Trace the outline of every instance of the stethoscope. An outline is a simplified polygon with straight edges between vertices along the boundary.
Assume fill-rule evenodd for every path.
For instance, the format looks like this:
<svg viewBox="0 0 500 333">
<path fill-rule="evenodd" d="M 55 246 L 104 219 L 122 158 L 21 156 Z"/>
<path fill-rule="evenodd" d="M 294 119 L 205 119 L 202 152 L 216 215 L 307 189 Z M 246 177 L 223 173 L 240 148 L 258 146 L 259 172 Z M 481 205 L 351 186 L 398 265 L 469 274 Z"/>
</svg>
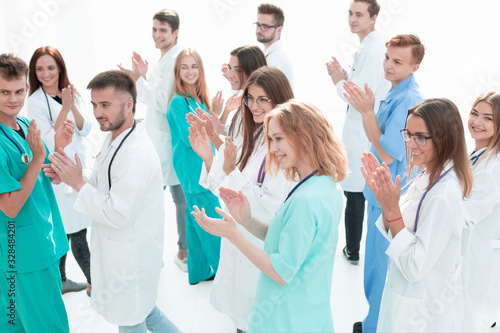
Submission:
<svg viewBox="0 0 500 333">
<path fill-rule="evenodd" d="M 471 166 L 473 166 L 477 163 L 481 156 L 485 153 L 486 149 L 483 150 L 483 151 L 475 156 L 473 155 L 477 152 L 474 152 L 472 153 L 470 158 Z"/>
<path fill-rule="evenodd" d="M 286 202 L 296 189 L 298 188 L 304 183 L 318 172 L 319 172 L 319 169 L 317 169 L 314 171 L 298 183 L 291 191 L 287 196 L 284 202 Z"/>
<path fill-rule="evenodd" d="M 42 87 L 41 88 L 45 96 L 46 101 L 48 108 L 50 120 L 51 122 L 53 121 L 52 116 L 50 104 L 46 93 Z"/>
<path fill-rule="evenodd" d="M 114 152 L 109 163 L 108 170 L 108 177 L 109 191 L 111 188 L 111 167 L 114 159 L 118 151 L 121 147 L 124 142 L 134 130 L 136 126 L 136 122 L 134 119 L 134 123 L 133 126 L 120 143 L 117 148 Z"/>
<path fill-rule="evenodd" d="M 21 160 L 23 164 L 28 164 L 30 161 L 30 157 L 27 153 L 23 153 L 22 149 L 21 148 L 6 132 L 3 128 L 3 127 L 0 126 L 1 131 L 2 131 L 9 140 L 16 146 L 19 151 L 21 155 Z M 17 119 L 19 120 L 28 127 L 29 127 L 29 124 L 28 124 L 23 120 L 19 118 Z M 20 126 L 21 131 L 22 131 L 22 127 Z"/>
<path fill-rule="evenodd" d="M 196 112 L 190 104 L 187 98 L 185 98 L 185 100 L 188 106 L 193 112 L 194 113 L 196 114 Z M 195 99 L 196 107 L 199 108 L 200 108 L 200 107 L 196 100 Z"/>
<path fill-rule="evenodd" d="M 415 223 L 413 230 L 414 234 L 416 232 L 417 228 L 418 221 L 420 209 L 423 201 L 428 192 L 447 174 L 448 174 L 452 167 L 442 173 L 436 182 L 425 191 L 418 205 L 416 214 Z"/>
</svg>

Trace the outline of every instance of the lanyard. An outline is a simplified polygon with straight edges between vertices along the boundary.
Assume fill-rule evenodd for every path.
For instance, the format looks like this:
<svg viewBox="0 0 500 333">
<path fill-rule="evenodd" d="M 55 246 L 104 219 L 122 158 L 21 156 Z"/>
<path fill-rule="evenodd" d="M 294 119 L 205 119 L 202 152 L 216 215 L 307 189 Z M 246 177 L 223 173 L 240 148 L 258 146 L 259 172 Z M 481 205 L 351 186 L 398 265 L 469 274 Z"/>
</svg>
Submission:
<svg viewBox="0 0 500 333">
<path fill-rule="evenodd" d="M 128 137 L 134 130 L 136 126 L 136 122 L 134 119 L 134 124 L 132 128 L 126 135 L 120 143 L 117 148 L 113 154 L 108 167 L 108 177 L 109 191 L 111 188 L 111 166 L 116 155 L 118 151 L 121 147 L 124 142 Z"/>
<path fill-rule="evenodd" d="M 286 202 L 291 195 L 292 195 L 294 191 L 306 181 L 314 175 L 320 170 L 318 169 L 317 169 L 314 171 L 305 178 L 298 183 L 291 191 L 288 195 L 284 202 Z"/>
<path fill-rule="evenodd" d="M 265 178 L 266 173 L 265 172 L 266 156 L 265 156 L 261 164 L 259 171 L 257 181 L 257 185 L 261 187 Z M 254 136 L 254 141 L 257 141 L 258 137 L 259 137 L 263 130 L 263 129 L 262 125 L 256 132 Z"/>
<path fill-rule="evenodd" d="M 424 193 L 419 203 L 417 210 L 415 221 L 415 223 L 413 231 L 416 232 L 417 228 L 418 220 L 419 216 L 419 212 L 423 201 L 428 192 L 449 172 L 452 168 L 450 168 L 444 172 L 433 185 L 428 188 Z"/>
<path fill-rule="evenodd" d="M 21 155 L 21 160 L 23 164 L 28 164 L 30 161 L 30 157 L 27 153 L 23 153 L 22 149 L 21 148 L 6 132 L 3 128 L 3 127 L 0 126 L 1 131 L 2 131 L 7 138 L 14 144 L 19 151 Z M 18 118 L 18 120 L 19 120 L 28 127 L 30 126 L 23 120 Z M 20 125 L 20 127 L 22 131 L 22 127 Z"/>
<path fill-rule="evenodd" d="M 471 166 L 474 166 L 478 161 L 481 156 L 485 153 L 486 149 L 485 148 L 482 152 L 475 156 L 471 156 L 475 153 L 474 151 L 471 155 L 470 161 L 471 163 Z"/>
</svg>

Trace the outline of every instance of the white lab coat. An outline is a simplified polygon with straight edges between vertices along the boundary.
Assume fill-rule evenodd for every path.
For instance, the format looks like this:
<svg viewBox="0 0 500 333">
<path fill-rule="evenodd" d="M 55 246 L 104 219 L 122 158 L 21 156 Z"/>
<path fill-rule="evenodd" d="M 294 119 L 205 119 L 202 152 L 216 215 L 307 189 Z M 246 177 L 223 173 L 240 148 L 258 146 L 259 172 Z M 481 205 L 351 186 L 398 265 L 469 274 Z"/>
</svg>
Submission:
<svg viewBox="0 0 500 333">
<path fill-rule="evenodd" d="M 146 118 L 146 130 L 154 145 L 159 156 L 162 168 L 163 182 L 163 186 L 174 186 L 180 184 L 173 167 L 172 158 L 172 148 L 170 131 L 166 115 L 170 97 L 173 91 L 174 85 L 174 67 L 176 58 L 178 54 L 182 49 L 179 45 L 175 45 L 166 53 L 159 60 L 154 70 L 149 72 L 145 81 L 141 76 L 136 82 L 138 93 L 138 100 L 147 105 Z"/>
<path fill-rule="evenodd" d="M 161 179 L 161 166 L 155 149 L 145 131 L 143 123 L 138 123 L 135 129 L 125 141 L 116 155 L 111 168 L 111 192 L 108 186 L 108 169 L 110 160 L 114 152 L 129 130 L 124 131 L 113 142 L 109 133 L 97 158 L 89 182 L 82 187 L 77 196 L 74 208 L 93 219 L 91 239 L 91 265 L 92 289 L 91 306 L 108 321 L 116 325 L 127 326 L 135 325 L 145 320 L 155 304 L 162 261 L 164 230 L 164 212 L 163 189 Z"/>
<path fill-rule="evenodd" d="M 224 158 L 224 144 L 220 147 L 217 155 L 214 159 L 209 174 L 204 164 L 203 165 L 199 184 L 212 191 L 215 195 L 219 195 L 219 186 L 227 187 L 237 191 L 241 190 L 248 198 L 253 216 L 265 222 L 270 222 L 279 206 L 283 203 L 288 193 L 295 184 L 287 181 L 281 171 L 274 177 L 266 173 L 262 186 L 257 185 L 258 174 L 264 158 L 267 152 L 267 147 L 262 141 L 262 133 L 252 155 L 242 172 L 237 168 L 227 176 L 222 169 Z M 218 271 L 212 287 L 211 298 L 211 304 L 219 311 L 228 315 L 234 322 L 237 328 L 245 331 L 247 330 L 260 272 L 231 242 L 222 237 Z M 254 236 L 239 224 L 238 228 L 246 238 L 262 250 L 264 242 Z M 241 153 L 241 144 L 238 148 L 238 160 Z M 221 201 L 224 211 L 228 211 Z"/>
<path fill-rule="evenodd" d="M 363 89 L 366 82 L 375 95 L 374 110 L 377 114 L 381 101 L 390 89 L 390 82 L 385 79 L 383 66 L 383 62 L 386 50 L 385 43 L 386 41 L 378 31 L 374 30 L 362 40 L 360 46 L 355 55 L 353 63 L 348 74 L 348 79 Z M 361 113 L 349 104 L 342 133 L 342 139 L 346 148 L 349 174 L 340 184 L 344 191 L 353 192 L 362 192 L 365 185 L 365 180 L 361 173 L 360 168 L 362 166 L 361 159 L 363 152 L 369 151 L 371 144 L 366 135 L 363 126 Z M 349 103 L 343 94 L 345 91 L 343 87 L 345 80 L 341 80 L 336 84 L 337 94 L 344 102 Z"/>
<path fill-rule="evenodd" d="M 54 139 L 55 132 L 53 128 L 63 106 L 48 95 L 46 100 L 45 94 L 40 86 L 28 99 L 28 115 L 30 119 L 35 119 L 38 127 L 41 131 L 42 139 L 46 144 L 50 151 L 53 152 L 55 144 Z M 63 183 L 53 186 L 54 191 L 64 225 L 66 234 L 75 233 L 88 227 L 92 224 L 90 219 L 84 215 L 78 213 L 73 209 L 76 193 L 72 188 Z M 74 161 L 75 152 L 77 153 L 82 163 L 83 168 L 85 168 L 86 162 L 86 155 L 83 143 L 83 138 L 89 134 L 91 129 L 91 123 L 88 118 L 85 111 L 85 107 L 81 98 L 78 94 L 75 94 L 76 104 L 84 119 L 83 127 L 80 131 L 75 125 L 75 131 L 71 143 L 64 149 L 68 156 Z M 75 120 L 71 111 L 66 118 Z M 52 121 L 50 118 L 47 100 L 52 114 Z"/>
<path fill-rule="evenodd" d="M 289 59 L 283 43 L 280 39 L 269 46 L 264 52 L 267 62 L 268 66 L 272 66 L 277 68 L 281 70 L 287 78 L 293 90 L 294 79 L 294 75 L 293 68 Z"/>
<path fill-rule="evenodd" d="M 461 237 L 465 222 L 462 216 L 462 190 L 455 173 L 452 169 L 428 193 L 421 206 L 417 231 L 413 233 L 417 208 L 429 182 L 428 174 L 418 176 L 400 200 L 400 206 L 405 227 L 393 238 L 385 228 L 381 217 L 376 224 L 380 231 L 390 242 L 386 253 L 389 257 L 388 272 L 381 303 L 377 332 L 460 332 L 463 309 L 463 296 L 461 292 Z M 445 166 L 446 170 L 453 165 L 449 163 Z"/>
<path fill-rule="evenodd" d="M 473 168 L 474 184 L 473 190 L 470 198 L 464 202 L 464 213 L 468 226 L 473 230 L 467 230 L 471 233 L 468 241 L 464 236 L 464 241 L 468 242 L 468 249 L 466 253 L 464 262 L 463 283 L 465 308 L 463 332 L 485 332 L 491 330 L 491 325 L 496 321 L 499 326 L 500 312 L 500 155 L 494 155 L 490 152 Z M 485 149 L 478 151 L 476 155 Z"/>
</svg>

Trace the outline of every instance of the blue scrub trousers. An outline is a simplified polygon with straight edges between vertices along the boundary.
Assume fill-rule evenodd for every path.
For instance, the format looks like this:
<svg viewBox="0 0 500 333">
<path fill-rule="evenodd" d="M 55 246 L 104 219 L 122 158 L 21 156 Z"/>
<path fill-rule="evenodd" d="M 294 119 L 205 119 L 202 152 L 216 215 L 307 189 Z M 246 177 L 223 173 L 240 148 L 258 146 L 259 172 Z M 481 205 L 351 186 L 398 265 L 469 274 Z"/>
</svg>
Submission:
<svg viewBox="0 0 500 333">
<path fill-rule="evenodd" d="M 186 222 L 186 233 L 189 252 L 187 263 L 188 267 L 189 284 L 195 284 L 210 278 L 217 272 L 220 254 L 220 238 L 212 235 L 205 231 L 199 226 L 191 212 L 194 211 L 193 206 L 196 205 L 200 210 L 204 207 L 206 215 L 213 218 L 222 218 L 215 210 L 216 207 L 220 207 L 219 199 L 209 191 L 193 194 L 184 192 L 187 201 Z"/>
<path fill-rule="evenodd" d="M 38 271 L 26 273 L 10 273 L 6 271 L 0 271 L 0 332 L 5 333 L 29 332 L 44 333 L 56 333 L 69 332 L 69 325 L 66 311 L 61 292 L 61 278 L 59 270 L 59 260 L 45 269 Z M 13 298 L 15 301 L 15 310 L 8 309 Z M 9 296 L 9 291 L 14 291 L 16 297 Z M 14 319 L 14 326 L 7 321 Z M 13 286 L 11 282 L 15 282 Z M 12 317 L 8 315 L 12 313 Z"/>
<path fill-rule="evenodd" d="M 389 245 L 389 242 L 378 229 L 375 224 L 381 214 L 381 209 L 368 203 L 367 206 L 367 230 L 365 254 L 364 275 L 364 285 L 365 295 L 369 305 L 369 311 L 367 317 L 363 320 L 362 325 L 363 333 L 367 333 L 376 332 L 381 300 L 386 279 L 388 262 L 388 257 L 385 253 Z"/>
</svg>

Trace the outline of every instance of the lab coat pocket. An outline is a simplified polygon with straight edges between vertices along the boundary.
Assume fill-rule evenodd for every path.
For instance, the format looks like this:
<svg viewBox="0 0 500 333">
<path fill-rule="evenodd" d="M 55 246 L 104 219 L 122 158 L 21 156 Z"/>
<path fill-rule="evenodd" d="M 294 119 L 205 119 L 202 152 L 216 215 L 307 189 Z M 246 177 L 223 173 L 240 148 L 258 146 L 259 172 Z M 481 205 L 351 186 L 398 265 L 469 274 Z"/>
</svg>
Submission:
<svg viewBox="0 0 500 333">
<path fill-rule="evenodd" d="M 485 325 L 490 324 L 497 320 L 498 320 L 498 314 L 500 310 L 500 278 L 499 280 L 500 272 L 500 240 L 491 240 L 492 257 L 492 261 L 491 272 L 489 280 L 489 284 L 487 288 L 485 304 L 484 308 L 486 312 L 483 317 L 485 321 L 486 319 Z"/>
<path fill-rule="evenodd" d="M 423 300 L 404 296 L 394 291 L 390 285 L 386 284 L 384 291 L 377 330 L 377 331 L 400 332 L 420 332 L 424 331 L 427 325 L 424 310 L 424 305 Z"/>
</svg>

